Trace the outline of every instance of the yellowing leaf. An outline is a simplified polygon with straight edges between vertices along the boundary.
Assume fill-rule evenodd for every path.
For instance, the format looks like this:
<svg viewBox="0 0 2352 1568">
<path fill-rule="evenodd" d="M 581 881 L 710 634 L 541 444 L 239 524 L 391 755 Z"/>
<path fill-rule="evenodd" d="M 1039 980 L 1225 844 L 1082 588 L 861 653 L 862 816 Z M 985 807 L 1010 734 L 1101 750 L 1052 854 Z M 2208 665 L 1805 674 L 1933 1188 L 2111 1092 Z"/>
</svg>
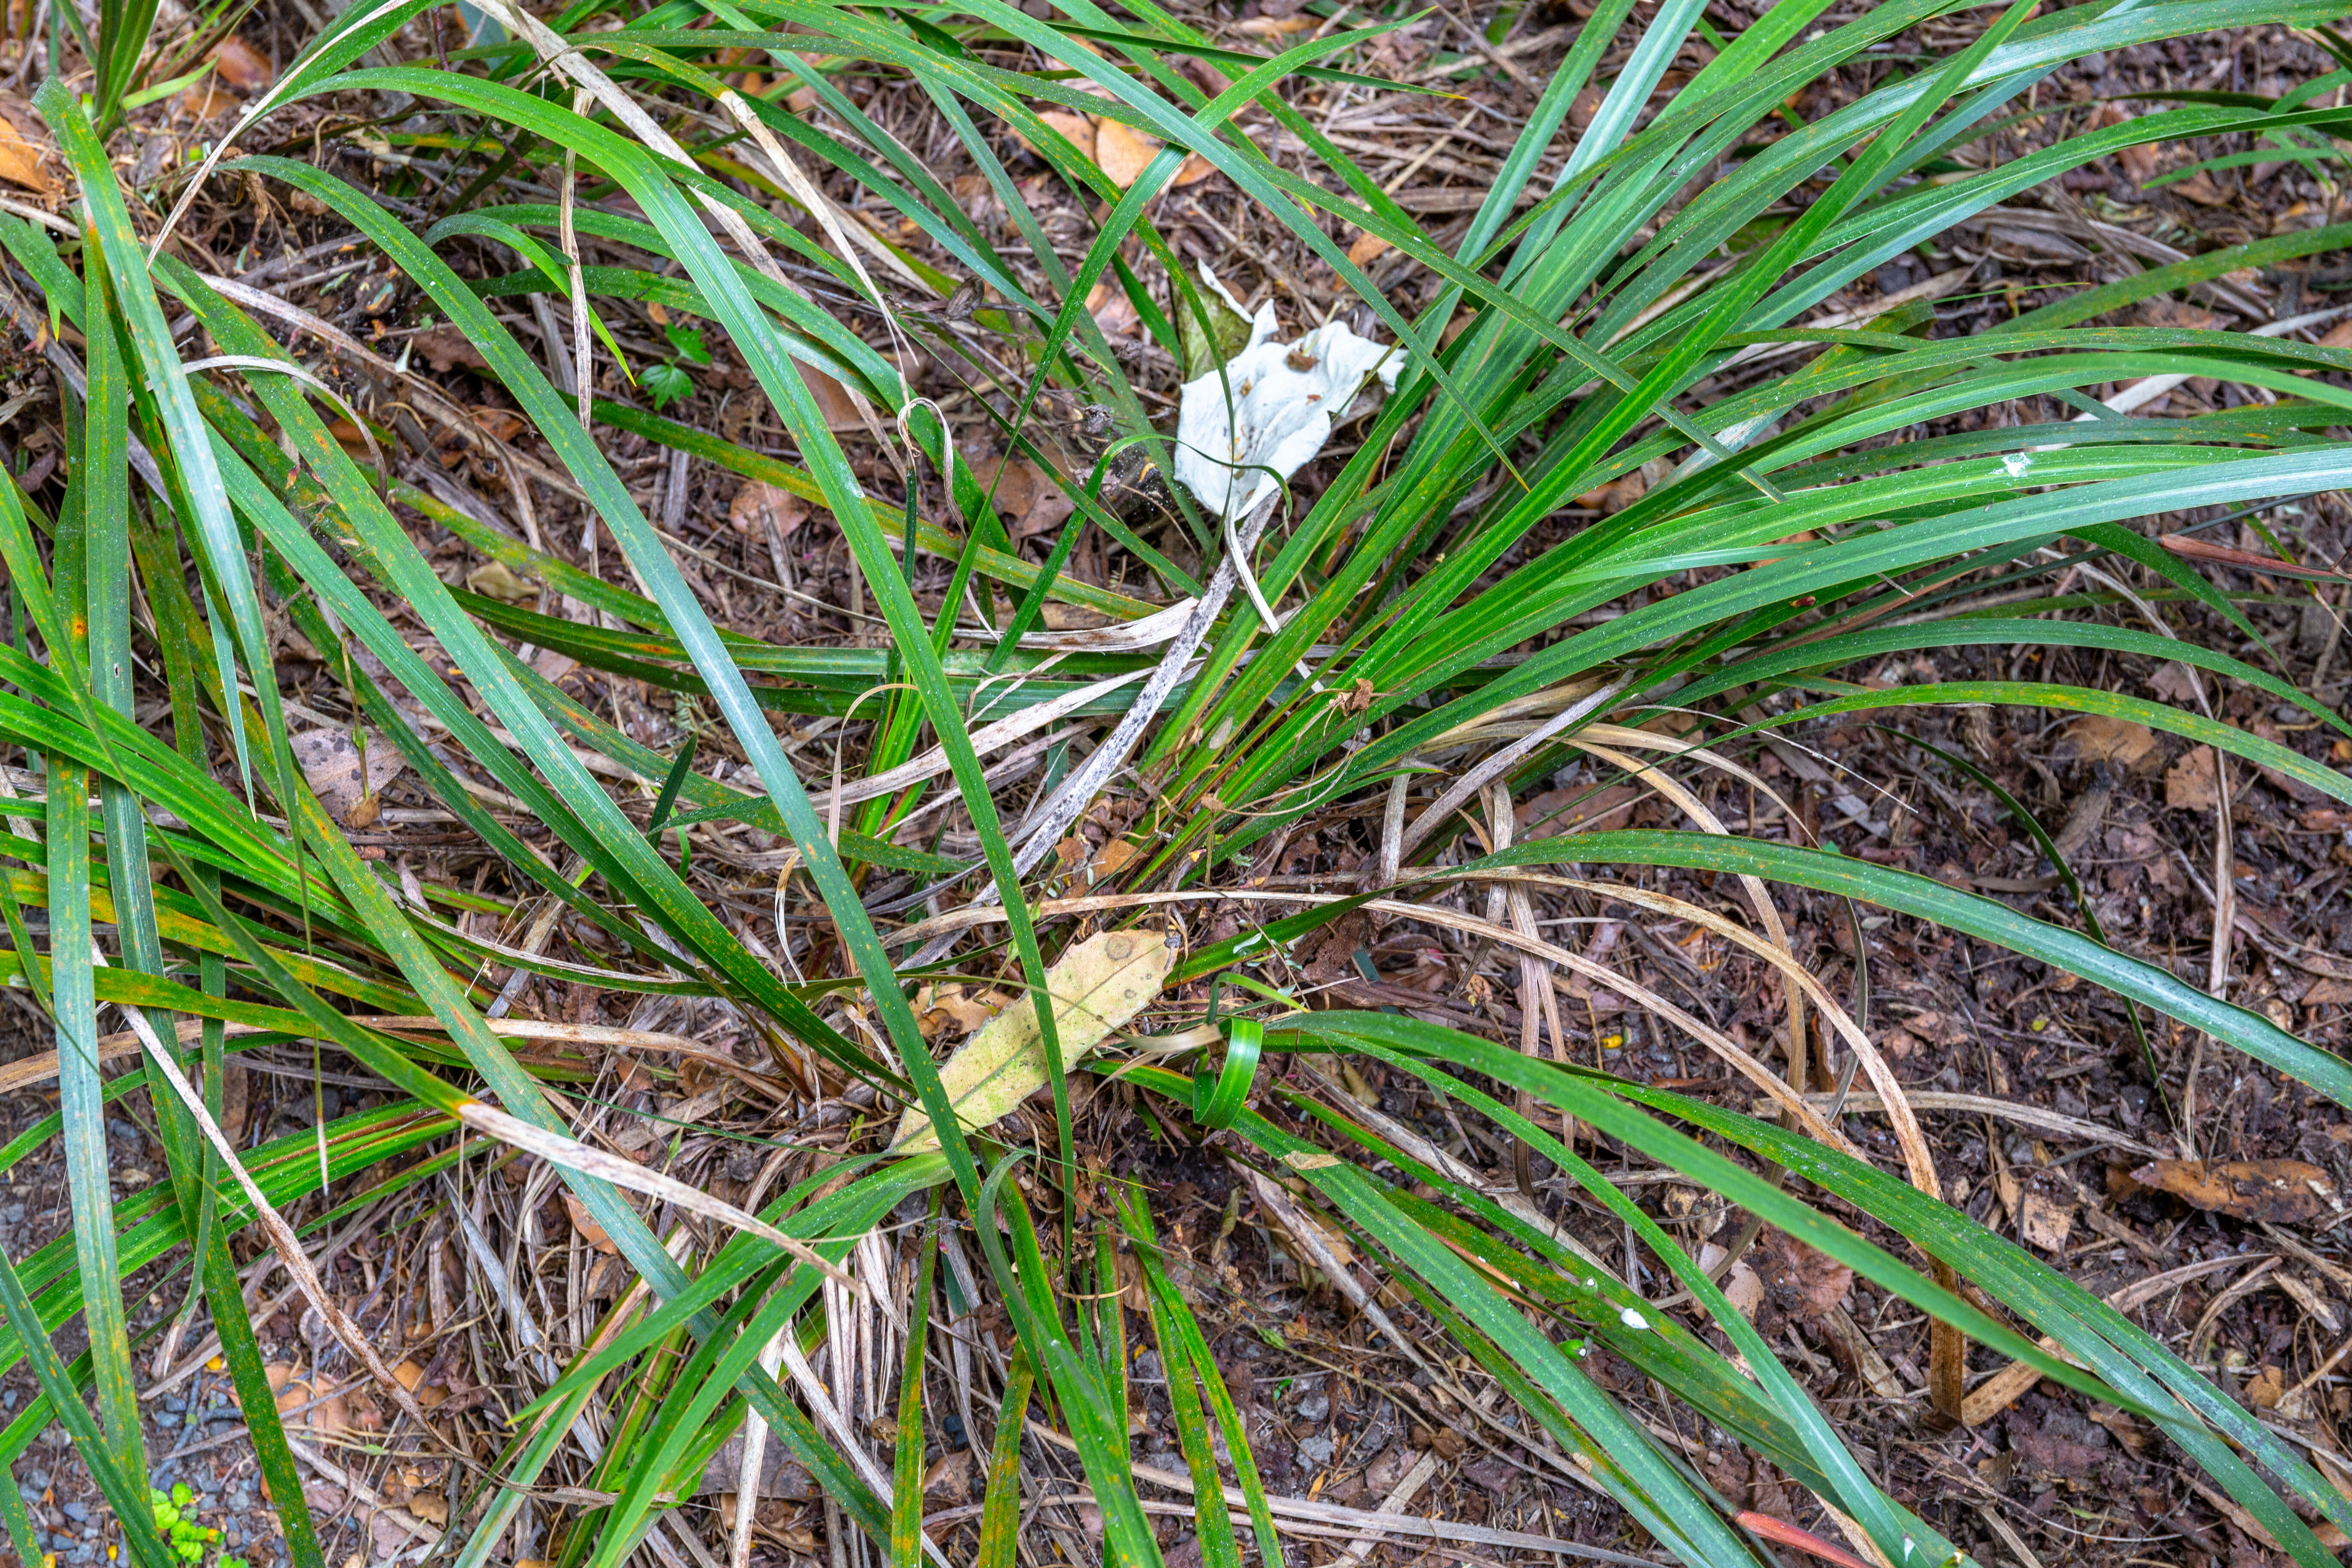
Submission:
<svg viewBox="0 0 2352 1568">
<path fill-rule="evenodd" d="M 1131 1019 L 1157 995 L 1172 965 L 1175 948 L 1153 931 L 1131 931 L 1102 933 L 1073 945 L 1047 973 L 1056 1032 L 1066 1072 L 1115 1030 Z M 995 1122 L 1049 1080 L 1034 998 L 1024 999 L 984 1025 L 941 1068 L 942 1083 L 966 1130 L 976 1131 Z M 895 1142 L 900 1153 L 936 1148 L 938 1136 L 923 1109 L 913 1105 L 901 1121 Z"/>
<path fill-rule="evenodd" d="M 536 597 L 540 591 L 537 585 L 523 579 L 503 562 L 494 560 L 467 574 L 466 587 L 478 594 L 511 604 Z"/>
</svg>

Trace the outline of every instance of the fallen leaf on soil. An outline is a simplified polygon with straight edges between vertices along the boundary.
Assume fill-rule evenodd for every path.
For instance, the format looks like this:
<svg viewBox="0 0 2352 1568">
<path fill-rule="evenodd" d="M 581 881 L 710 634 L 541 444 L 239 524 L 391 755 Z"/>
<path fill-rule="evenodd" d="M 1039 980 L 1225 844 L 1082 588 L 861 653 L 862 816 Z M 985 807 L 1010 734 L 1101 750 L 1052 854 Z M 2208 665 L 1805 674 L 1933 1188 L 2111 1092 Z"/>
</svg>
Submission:
<svg viewBox="0 0 2352 1568">
<path fill-rule="evenodd" d="M 795 361 L 795 365 L 813 395 L 830 429 L 835 431 L 863 431 L 866 426 L 849 393 L 843 384 L 829 374 L 802 362 Z"/>
<path fill-rule="evenodd" d="M 2200 688 L 2189 667 L 2179 661 L 2164 661 L 2148 679 L 2149 689 L 2159 697 L 2169 702 L 2179 704 L 2194 703 Z"/>
<path fill-rule="evenodd" d="M 2340 349 L 2352 347 L 2352 320 L 2348 320 L 2331 328 L 2319 342 L 2320 346 Z"/>
<path fill-rule="evenodd" d="M 463 331 L 454 326 L 445 324 L 415 334 L 411 341 L 414 354 L 422 357 L 434 372 L 445 374 L 459 364 L 478 371 L 488 371 L 488 363 Z"/>
<path fill-rule="evenodd" d="M 442 1526 L 447 1523 L 449 1513 L 447 1502 L 442 1494 L 436 1492 L 419 1492 L 412 1494 L 405 1503 L 406 1510 L 413 1516 L 429 1524 Z"/>
<path fill-rule="evenodd" d="M 474 405 L 471 410 L 478 426 L 495 440 L 510 441 L 516 438 L 525 427 L 525 421 L 520 413 L 514 410 L 485 405 Z"/>
<path fill-rule="evenodd" d="M 2154 144 L 2142 142 L 2118 149 L 2116 155 L 2126 174 L 2135 185 L 2144 185 L 2158 174 L 2158 151 Z"/>
<path fill-rule="evenodd" d="M 2214 184 L 2207 172 L 2200 170 L 2188 177 L 2175 183 L 2172 187 L 2177 194 L 2201 205 L 2219 206 L 2229 205 L 2231 199 L 2230 195 Z"/>
<path fill-rule="evenodd" d="M 1179 169 L 1171 184 L 1176 187 L 1187 187 L 1204 180 L 1216 172 L 1215 166 L 1199 153 L 1189 154 Z"/>
<path fill-rule="evenodd" d="M 980 1028 L 1003 1010 L 1011 999 L 999 991 L 986 990 L 967 995 L 962 984 L 951 984 L 919 990 L 916 1006 L 919 1028 L 927 1040 L 950 1032 L 967 1035 Z"/>
<path fill-rule="evenodd" d="M 1775 1304 L 1793 1317 L 1808 1319 L 1820 1317 L 1837 1306 L 1852 1287 L 1853 1270 L 1784 1232 L 1770 1229 L 1754 1253 L 1758 1272 Z"/>
<path fill-rule="evenodd" d="M 1724 1282 L 1723 1290 L 1727 1300 L 1740 1315 L 1752 1321 L 1765 1300 L 1765 1286 L 1761 1278 L 1749 1264 L 1743 1260 L 1734 1264 Z"/>
<path fill-rule="evenodd" d="M 173 107 L 177 112 L 199 122 L 210 121 L 240 106 L 239 100 L 215 80 L 208 79 L 185 89 L 173 99 Z"/>
<path fill-rule="evenodd" d="M 2335 1184 L 2324 1169 L 2299 1160 L 2267 1160 L 2210 1163 L 2174 1160 L 2157 1161 L 2135 1169 L 2130 1174 L 2142 1184 L 2167 1192 L 2197 1208 L 2279 1225 L 2300 1224 L 2332 1213 L 2336 1206 Z"/>
<path fill-rule="evenodd" d="M 1347 253 L 1348 258 L 1353 265 L 1361 268 L 1393 247 L 1390 242 L 1372 233 L 1367 232 L 1359 236 L 1351 244 Z"/>
<path fill-rule="evenodd" d="M 1061 111 L 1041 113 L 1040 121 L 1059 132 L 1090 160 L 1094 158 L 1096 152 L 1096 132 L 1094 122 L 1083 116 Z"/>
<path fill-rule="evenodd" d="M 2074 1217 L 2072 1205 L 2063 1205 L 2039 1191 L 2028 1191 L 2022 1196 L 2020 1231 L 2027 1244 L 2044 1251 L 2055 1253 L 2063 1248 L 2071 1233 Z"/>
<path fill-rule="evenodd" d="M 1115 288 L 1107 282 L 1098 282 L 1088 295 L 1087 310 L 1100 331 L 1108 338 L 1139 335 L 1141 327 L 1140 317 L 1132 300 L 1122 288 Z"/>
<path fill-rule="evenodd" d="M 2080 760 L 2087 762 L 2105 761 L 2124 768 L 2136 768 L 2157 753 L 2158 742 L 2148 726 L 2104 714 L 2089 714 L 2073 723 L 2066 734 Z"/>
<path fill-rule="evenodd" d="M 1253 36 L 1271 37 L 1303 32 L 1317 25 L 1318 17 L 1304 14 L 1283 17 L 1259 16 L 1247 19 L 1237 24 L 1237 30 Z"/>
<path fill-rule="evenodd" d="M 1090 880 L 1097 880 L 1116 875 L 1141 858 L 1143 851 L 1137 846 L 1125 838 L 1113 838 L 1089 862 L 1088 870 Z"/>
<path fill-rule="evenodd" d="M 994 509 L 1004 515 L 1015 539 L 1057 528 L 1075 510 L 1075 504 L 1044 471 L 1026 458 L 989 456 L 971 460 L 970 468 L 975 483 L 986 493 L 992 486 Z"/>
<path fill-rule="evenodd" d="M 2154 326 L 2204 331 L 2218 330 L 2221 324 L 2221 319 L 2214 311 L 2161 297 L 2141 305 L 2140 315 L 2148 324 Z"/>
<path fill-rule="evenodd" d="M 2284 1397 L 2285 1386 L 2282 1370 L 2274 1364 L 2265 1364 L 2246 1383 L 2245 1394 L 2247 1402 L 2259 1411 L 2275 1409 Z"/>
<path fill-rule="evenodd" d="M 215 47 L 211 54 L 219 77 L 226 85 L 243 91 L 249 91 L 268 86 L 275 77 L 268 58 L 242 38 L 232 35 Z"/>
<path fill-rule="evenodd" d="M 53 183 L 42 166 L 39 150 L 4 118 L 0 118 L 0 177 L 40 194 L 47 194 L 53 187 Z"/>
<path fill-rule="evenodd" d="M 2010 1437 L 2012 1449 L 2039 1471 L 2078 1479 L 2089 1477 L 2116 1457 L 2106 1434 L 2070 1408 L 2053 1409 L 2036 1428 L 2017 1421 L 2011 1423 Z"/>
<path fill-rule="evenodd" d="M 536 598 L 539 594 L 538 586 L 521 577 L 504 563 L 494 560 L 468 573 L 466 578 L 466 586 L 474 593 L 511 604 L 518 604 Z"/>
<path fill-rule="evenodd" d="M 352 826 L 363 826 L 374 820 L 373 811 L 362 812 L 362 802 L 373 804 L 384 786 L 398 777 L 405 765 L 399 750 L 373 731 L 363 731 L 366 741 L 363 774 L 362 751 L 350 731 L 339 729 L 321 729 L 294 735 L 289 739 L 294 759 L 313 793 L 332 816 Z M 368 823 L 355 820 L 363 814 Z"/>
<path fill-rule="evenodd" d="M 617 1247 L 604 1229 L 589 1214 L 583 1205 L 570 1192 L 563 1194 L 564 1204 L 574 1229 L 586 1243 L 598 1252 L 609 1255 L 617 1254 Z"/>
<path fill-rule="evenodd" d="M 1105 175 L 1122 190 L 1129 188 L 1160 150 L 1161 142 L 1113 120 L 1105 119 L 1097 124 L 1094 140 L 1094 158 Z"/>
<path fill-rule="evenodd" d="M 2217 755 L 2212 747 L 2197 747 L 2189 752 L 2164 773 L 2165 801 L 2168 808 L 2203 811 L 2212 809 L 2218 802 Z"/>
<path fill-rule="evenodd" d="M 1963 1021 L 1951 1015 L 1930 1011 L 1919 1013 L 1901 1021 L 1899 1027 L 1928 1046 L 1949 1047 L 1969 1043 L 1973 1036 Z"/>
<path fill-rule="evenodd" d="M 1173 963 L 1175 949 L 1157 932 L 1139 930 L 1104 932 L 1071 946 L 1047 973 L 1057 1040 L 1066 1070 L 1154 999 Z M 1048 1080 L 1034 998 L 1025 998 L 985 1025 L 940 1071 L 943 1087 L 964 1125 L 976 1131 L 1000 1119 Z M 901 1154 L 936 1148 L 938 1134 L 919 1105 L 908 1108 L 894 1140 Z"/>
<path fill-rule="evenodd" d="M 1632 785 L 1612 785 L 1596 792 L 1588 786 L 1571 786 L 1538 795 L 1516 808 L 1517 831 L 1523 836 L 1549 837 L 1581 831 L 1611 831 L 1630 826 L 1632 809 L 1643 792 Z"/>
<path fill-rule="evenodd" d="M 811 515 L 810 503 L 792 491 L 761 480 L 746 481 L 730 504 L 729 517 L 730 527 L 741 536 L 757 539 L 786 537 Z"/>
</svg>

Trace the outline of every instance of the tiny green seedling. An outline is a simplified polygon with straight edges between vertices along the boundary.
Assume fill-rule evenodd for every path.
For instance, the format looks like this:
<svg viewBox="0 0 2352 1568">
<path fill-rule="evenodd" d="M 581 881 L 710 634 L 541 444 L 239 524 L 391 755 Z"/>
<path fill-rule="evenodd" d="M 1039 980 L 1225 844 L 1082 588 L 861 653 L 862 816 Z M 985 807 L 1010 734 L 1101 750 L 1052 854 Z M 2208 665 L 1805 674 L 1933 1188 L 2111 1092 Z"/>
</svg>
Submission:
<svg viewBox="0 0 2352 1568">
<path fill-rule="evenodd" d="M 193 1565 L 202 1563 L 207 1548 L 221 1538 L 219 1530 L 198 1525 L 194 1520 L 194 1492 L 184 1483 L 175 1483 L 169 1493 L 151 1488 L 151 1497 L 156 1526 L 175 1559 Z M 218 1568 L 245 1568 L 243 1559 L 222 1557 Z"/>
<path fill-rule="evenodd" d="M 690 395 L 694 384 L 692 375 L 677 361 L 647 366 L 640 380 L 658 410 Z M 678 359 L 698 367 L 708 367 L 713 359 L 699 330 L 678 323 L 664 322 L 662 331 Z"/>
</svg>

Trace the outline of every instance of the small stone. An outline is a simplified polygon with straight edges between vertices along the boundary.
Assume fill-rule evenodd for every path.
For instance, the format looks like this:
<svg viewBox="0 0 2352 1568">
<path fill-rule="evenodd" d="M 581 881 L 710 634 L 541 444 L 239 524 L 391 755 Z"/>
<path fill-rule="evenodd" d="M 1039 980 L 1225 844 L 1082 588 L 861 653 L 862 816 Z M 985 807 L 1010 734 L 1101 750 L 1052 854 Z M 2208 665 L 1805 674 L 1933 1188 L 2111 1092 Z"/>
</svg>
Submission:
<svg viewBox="0 0 2352 1568">
<path fill-rule="evenodd" d="M 163 1403 L 165 1412 L 176 1414 L 187 1409 L 187 1400 L 178 1396 L 166 1397 Z"/>
<path fill-rule="evenodd" d="M 1297 1446 L 1297 1455 L 1304 1465 L 1313 1468 L 1319 1468 L 1328 1464 L 1334 1450 L 1334 1440 L 1327 1435 L 1318 1434 L 1301 1441 Z"/>
<path fill-rule="evenodd" d="M 1328 1417 L 1330 1410 L 1330 1399 L 1328 1392 L 1318 1391 L 1305 1398 L 1300 1404 L 1297 1413 L 1300 1419 L 1307 1422 L 1319 1424 Z"/>
<path fill-rule="evenodd" d="M 78 1523 L 88 1521 L 90 1516 L 88 1505 L 79 1501 L 67 1501 L 61 1505 L 61 1510 L 67 1518 Z"/>
</svg>

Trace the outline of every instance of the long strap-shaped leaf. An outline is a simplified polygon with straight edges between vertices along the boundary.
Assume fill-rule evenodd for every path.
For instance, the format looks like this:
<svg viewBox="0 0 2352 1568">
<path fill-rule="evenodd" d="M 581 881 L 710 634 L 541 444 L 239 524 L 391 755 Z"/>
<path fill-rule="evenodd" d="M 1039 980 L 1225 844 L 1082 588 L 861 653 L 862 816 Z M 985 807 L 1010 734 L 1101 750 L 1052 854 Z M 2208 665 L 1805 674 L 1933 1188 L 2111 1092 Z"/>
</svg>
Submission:
<svg viewBox="0 0 2352 1568">
<path fill-rule="evenodd" d="M 215 585 L 226 600 L 231 626 L 268 722 L 278 795 L 291 796 L 296 770 L 287 740 L 267 630 L 203 423 L 147 273 L 143 254 L 110 163 L 76 98 L 58 78 L 49 79 L 36 96 L 36 106 L 57 137 L 59 149 L 79 182 L 86 225 L 94 236 L 148 394 L 153 397 L 172 444 L 173 465 Z M 224 716 L 242 752 L 244 731 L 240 707 L 232 702 Z M 236 689 L 235 668 L 224 665 L 218 671 L 224 690 Z"/>
<path fill-rule="evenodd" d="M 2164 968 L 2120 953 L 2074 931 L 2033 919 L 1991 899 L 1956 889 L 1933 879 L 1826 851 L 1748 838 L 1660 830 L 1607 832 L 1532 840 L 1472 863 L 1475 868 L 1504 868 L 1570 862 L 1664 866 L 1756 876 L 1875 903 L 2005 947 L 2088 979 L 2223 1040 L 2343 1104 L 2352 1105 L 2352 1065 L 2285 1032 L 2262 1015 L 2205 994 Z"/>
<path fill-rule="evenodd" d="M 11 1262 L 0 1254 L 0 1310 L 25 1347 L 43 1392 L 57 1411 L 123 1529 L 131 1551 L 144 1568 L 181 1568 L 157 1533 L 142 1467 L 126 1469 L 82 1402 L 67 1368 L 56 1353 Z"/>
<path fill-rule="evenodd" d="M 706 681 L 798 846 L 926 1109 L 950 1122 L 953 1115 L 891 963 L 805 792 L 735 664 L 657 536 L 592 441 L 512 338 L 447 267 L 379 208 L 341 182 L 285 160 L 252 161 L 332 205 L 377 241 L 486 355 L 594 500 Z M 425 71 L 404 70 L 383 77 L 384 83 L 425 96 L 450 97 L 580 147 L 619 176 L 683 257 L 802 441 L 803 455 L 831 454 L 817 471 L 829 500 L 861 550 L 861 568 L 882 599 L 902 647 L 929 638 L 893 569 L 856 482 L 800 377 L 741 283 L 682 197 L 641 150 L 573 115 L 509 89 Z M 578 774 L 575 806 L 595 815 L 618 815 L 547 723 L 482 649 L 461 661 L 515 734 L 539 740 L 544 766 Z M 719 924 L 624 819 L 610 831 L 636 840 L 608 846 L 618 857 L 648 860 L 637 879 L 650 889 L 677 888 L 675 918 L 695 926 Z M 977 1193 L 978 1176 L 958 1129 L 946 1139 L 946 1152 L 964 1191 Z M 773 979 L 746 954 L 729 972 L 755 996 L 777 991 Z M 345 458 L 329 438 L 311 459 L 327 472 Z M 479 633 L 454 624 L 443 631 L 463 649 L 480 642 Z M 740 948 L 720 928 L 709 941 L 713 949 Z M 394 555 L 400 546 L 389 540 L 379 556 Z"/>
</svg>

